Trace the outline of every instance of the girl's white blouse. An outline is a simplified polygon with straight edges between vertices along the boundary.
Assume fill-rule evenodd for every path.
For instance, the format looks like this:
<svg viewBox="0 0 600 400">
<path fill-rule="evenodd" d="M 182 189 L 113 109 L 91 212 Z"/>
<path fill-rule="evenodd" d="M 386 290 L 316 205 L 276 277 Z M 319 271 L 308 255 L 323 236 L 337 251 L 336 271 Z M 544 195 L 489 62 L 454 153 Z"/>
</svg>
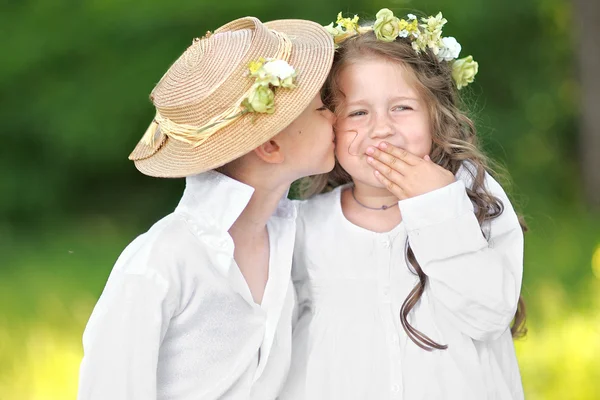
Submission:
<svg viewBox="0 0 600 400">
<path fill-rule="evenodd" d="M 279 399 L 344 400 L 428 399 L 475 400 L 494 399 L 503 400 L 524 399 L 522 385 L 509 325 L 515 313 L 521 286 L 523 262 L 523 235 L 516 215 L 501 186 L 490 176 L 486 175 L 486 187 L 505 205 L 502 215 L 480 227 L 465 189 L 471 182 L 470 174 L 463 165 L 455 183 L 427 194 L 398 202 L 404 221 L 390 232 L 376 233 L 359 227 L 346 220 L 341 208 L 340 195 L 344 187 L 301 203 L 298 210 L 297 232 L 292 275 L 298 298 L 297 322 L 294 326 L 292 364 L 286 385 Z M 448 349 L 428 352 L 415 345 L 407 336 L 400 323 L 400 307 L 419 279 L 407 267 L 405 252 L 407 241 L 428 279 L 425 292 L 408 317 L 411 324 L 437 342 L 448 345 Z"/>
<path fill-rule="evenodd" d="M 78 400 L 129 400 L 274 399 L 281 388 L 288 370 L 291 352 L 291 322 L 294 300 L 294 293 L 290 277 L 296 214 L 294 205 L 284 198 L 268 224 L 270 251 L 269 275 L 262 304 L 257 306 L 233 257 L 234 246 L 228 230 L 250 200 L 253 188 L 215 172 L 210 172 L 187 178 L 185 193 L 175 211 L 155 224 L 150 230 L 133 241 L 120 256 L 87 325 L 83 338 L 84 356 L 81 366 Z"/>
</svg>

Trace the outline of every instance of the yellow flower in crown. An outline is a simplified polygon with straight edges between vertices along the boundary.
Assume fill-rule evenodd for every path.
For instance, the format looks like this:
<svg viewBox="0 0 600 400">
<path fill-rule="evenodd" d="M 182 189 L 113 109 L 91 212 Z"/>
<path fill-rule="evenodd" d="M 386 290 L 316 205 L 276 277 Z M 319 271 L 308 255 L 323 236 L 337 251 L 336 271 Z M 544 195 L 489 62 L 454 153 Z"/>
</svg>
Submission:
<svg viewBox="0 0 600 400">
<path fill-rule="evenodd" d="M 419 26 L 417 18 L 412 14 L 407 14 L 408 21 L 404 19 L 400 19 L 399 26 L 400 33 L 397 35 L 402 38 L 409 38 L 407 37 L 415 38 L 419 36 Z"/>
<path fill-rule="evenodd" d="M 452 64 L 452 76 L 457 85 L 457 88 L 460 89 L 466 86 L 474 81 L 474 78 L 478 71 L 478 63 L 474 61 L 472 56 L 468 56 L 461 59 L 455 60 Z"/>
<path fill-rule="evenodd" d="M 421 24 L 421 27 L 430 32 L 437 35 L 441 35 L 442 30 L 443 26 L 448 22 L 443 16 L 441 12 L 439 12 L 435 17 L 431 16 L 427 18 L 422 18 L 422 22 L 425 24 Z"/>
<path fill-rule="evenodd" d="M 358 24 L 359 18 L 356 14 L 352 19 L 342 17 L 342 11 L 337 16 L 336 24 L 335 27 L 333 22 L 328 25 L 324 27 L 332 36 L 336 45 L 349 37 L 353 36 L 363 31 Z"/>
<path fill-rule="evenodd" d="M 442 28 L 447 22 L 440 11 L 435 17 L 432 16 L 420 19 L 425 23 L 420 24 L 420 33 L 412 43 L 412 46 L 417 53 L 421 51 L 426 51 L 428 48 L 432 50 L 434 54 L 438 54 L 440 50 L 444 46 L 442 40 Z"/>
<path fill-rule="evenodd" d="M 339 12 L 337 18 L 336 23 L 338 27 L 342 27 L 347 32 L 353 32 L 351 31 L 357 32 L 359 27 L 358 24 L 359 19 L 358 15 L 354 15 L 353 19 L 347 18 L 343 18 L 342 16 L 342 12 Z"/>
<path fill-rule="evenodd" d="M 395 40 L 398 36 L 400 31 L 400 20 L 396 17 L 394 15 L 392 11 L 386 8 L 385 8 L 376 13 L 376 20 L 373 26 L 373 30 L 377 38 L 382 41 L 387 42 L 391 42 Z"/>
</svg>

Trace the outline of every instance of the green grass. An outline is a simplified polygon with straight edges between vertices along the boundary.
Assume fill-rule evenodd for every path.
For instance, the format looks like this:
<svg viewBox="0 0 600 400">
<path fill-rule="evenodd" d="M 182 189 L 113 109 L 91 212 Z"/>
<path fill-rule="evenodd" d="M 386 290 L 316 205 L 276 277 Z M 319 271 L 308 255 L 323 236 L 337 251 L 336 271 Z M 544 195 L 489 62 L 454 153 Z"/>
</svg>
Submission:
<svg viewBox="0 0 600 400">
<path fill-rule="evenodd" d="M 0 246 L 0 252 L 6 260 L 0 270 L 0 400 L 75 400 L 79 365 L 82 356 L 81 337 L 88 318 L 117 256 L 136 235 L 132 228 L 122 229 L 123 222 L 98 219 L 83 222 L 79 225 L 53 229 L 4 241 Z M 538 215 L 530 218 L 532 231 L 526 235 L 526 267 L 523 293 L 528 304 L 528 336 L 516 343 L 527 400 L 597 399 L 600 394 L 600 264 L 600 219 L 581 213 L 566 215 Z"/>
</svg>

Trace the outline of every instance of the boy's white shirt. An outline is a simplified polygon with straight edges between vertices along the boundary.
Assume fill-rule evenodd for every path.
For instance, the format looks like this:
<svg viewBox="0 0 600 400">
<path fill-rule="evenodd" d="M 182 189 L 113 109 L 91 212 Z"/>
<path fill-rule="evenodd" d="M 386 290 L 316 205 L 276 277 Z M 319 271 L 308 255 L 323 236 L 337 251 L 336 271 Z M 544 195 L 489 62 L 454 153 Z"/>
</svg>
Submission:
<svg viewBox="0 0 600 400">
<path fill-rule="evenodd" d="M 253 188 L 216 172 L 208 172 L 186 179 L 186 189 L 176 210 L 158 222 L 147 232 L 134 240 L 121 254 L 94 309 L 83 336 L 84 356 L 80 370 L 78 400 L 128 400 L 275 399 L 285 379 L 289 365 L 291 350 L 291 322 L 294 294 L 290 274 L 294 242 L 296 210 L 294 205 L 284 197 L 268 223 L 270 246 L 269 276 L 261 306 L 255 303 L 243 276 L 233 258 L 234 245 L 228 231 L 248 203 L 253 193 Z"/>
<path fill-rule="evenodd" d="M 494 399 L 511 400 L 524 398 L 519 371 L 509 326 L 516 309 L 522 281 L 523 257 L 523 236 L 516 214 L 500 185 L 488 174 L 485 179 L 487 189 L 502 201 L 505 209 L 500 216 L 480 227 L 465 188 L 471 185 L 471 176 L 463 164 L 454 183 L 427 194 L 398 202 L 404 221 L 388 233 L 375 233 L 354 225 L 343 216 L 340 203 L 341 188 L 299 204 L 296 244 L 292 274 L 298 297 L 297 321 L 294 328 L 292 366 L 280 399 L 343 400 L 385 399 L 452 399 L 471 400 Z M 407 336 L 400 323 L 400 311 L 402 304 L 419 279 L 408 269 L 405 258 L 405 246 L 408 241 L 428 280 L 424 294 L 409 315 L 409 323 L 438 343 L 448 345 L 448 349 L 428 352 L 416 346 Z"/>
</svg>

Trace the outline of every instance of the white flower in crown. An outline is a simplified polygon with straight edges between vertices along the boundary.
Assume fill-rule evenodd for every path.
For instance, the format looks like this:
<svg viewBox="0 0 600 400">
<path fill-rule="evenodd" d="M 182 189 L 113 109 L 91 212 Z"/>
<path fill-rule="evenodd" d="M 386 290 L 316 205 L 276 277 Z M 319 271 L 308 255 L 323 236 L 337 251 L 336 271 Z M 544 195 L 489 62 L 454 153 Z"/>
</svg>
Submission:
<svg viewBox="0 0 600 400">
<path fill-rule="evenodd" d="M 344 33 L 342 28 L 338 26 L 334 27 L 333 22 L 332 22 L 328 25 L 323 27 L 334 37 L 334 38 Z"/>
<path fill-rule="evenodd" d="M 451 61 L 455 59 L 459 56 L 461 50 L 461 46 L 454 37 L 443 37 L 442 40 L 443 46 L 439 48 L 441 49 L 437 55 L 439 61 Z"/>
</svg>

